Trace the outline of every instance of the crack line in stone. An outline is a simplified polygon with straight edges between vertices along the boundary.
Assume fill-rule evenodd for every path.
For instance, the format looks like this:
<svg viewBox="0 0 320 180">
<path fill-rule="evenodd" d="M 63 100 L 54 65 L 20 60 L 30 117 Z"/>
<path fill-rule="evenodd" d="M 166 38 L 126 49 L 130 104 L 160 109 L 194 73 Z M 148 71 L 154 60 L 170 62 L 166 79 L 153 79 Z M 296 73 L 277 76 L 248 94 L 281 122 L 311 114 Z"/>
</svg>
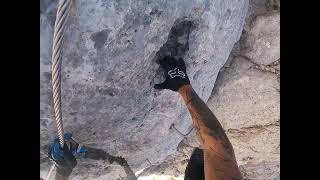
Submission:
<svg viewBox="0 0 320 180">
<path fill-rule="evenodd" d="M 133 179 L 137 180 L 137 178 L 132 170 L 129 165 L 125 158 L 124 158 L 120 156 L 113 156 L 106 152 L 106 151 L 99 149 L 92 148 L 90 147 L 85 147 L 89 150 L 88 151 L 86 154 L 86 158 L 92 159 L 95 160 L 107 160 L 111 163 L 116 162 L 121 166 L 125 169 L 124 170 L 128 177 L 135 178 Z"/>
<path fill-rule="evenodd" d="M 248 69 L 254 68 L 260 70 L 264 72 L 268 72 L 274 74 L 278 75 L 276 76 L 279 77 L 280 75 L 280 70 L 275 69 L 274 66 L 278 65 L 278 64 L 280 61 L 280 59 L 277 60 L 268 65 L 259 64 L 253 61 L 248 57 L 244 55 L 238 55 L 235 57 L 240 57 L 245 59 L 252 63 L 253 64 L 255 64 Z"/>
<path fill-rule="evenodd" d="M 174 128 L 178 133 L 184 137 L 188 136 L 192 131 L 194 128 L 193 126 L 189 131 L 190 132 L 188 132 L 185 134 L 184 134 L 175 127 L 174 123 L 173 122 L 169 128 L 170 129 Z"/>
<path fill-rule="evenodd" d="M 263 129 L 267 130 L 264 128 L 271 126 L 280 126 L 279 123 L 279 121 L 274 122 L 269 124 L 261 125 L 257 125 L 245 127 L 241 127 L 240 129 L 234 129 L 232 128 L 225 130 L 229 133 L 231 133 L 235 131 L 236 132 L 241 132 L 242 130 L 246 131 L 244 130 L 257 129 Z"/>
</svg>

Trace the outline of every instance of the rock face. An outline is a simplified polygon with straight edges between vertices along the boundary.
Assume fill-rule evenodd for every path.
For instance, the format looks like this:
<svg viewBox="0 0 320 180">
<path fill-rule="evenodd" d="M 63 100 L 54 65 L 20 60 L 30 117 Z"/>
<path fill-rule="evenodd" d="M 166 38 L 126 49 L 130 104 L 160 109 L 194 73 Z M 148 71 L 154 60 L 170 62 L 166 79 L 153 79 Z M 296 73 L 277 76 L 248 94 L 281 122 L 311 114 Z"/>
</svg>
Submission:
<svg viewBox="0 0 320 180">
<path fill-rule="evenodd" d="M 262 72 L 257 69 L 253 68 L 253 64 L 241 57 L 237 57 L 233 61 L 231 65 L 224 73 L 223 77 L 219 81 L 223 83 L 214 90 L 215 95 L 209 100 L 208 104 L 216 113 L 220 122 L 225 129 L 233 129 L 243 127 L 250 127 L 260 125 L 265 125 L 279 121 L 279 103 L 280 99 L 278 90 L 280 89 L 276 75 Z M 241 109 L 242 113 L 238 113 Z M 237 107 L 240 110 L 236 111 Z"/>
<path fill-rule="evenodd" d="M 225 130 L 228 137 L 233 145 L 238 164 L 245 179 L 280 179 L 280 83 L 279 79 L 280 73 L 279 19 L 280 1 L 274 0 L 250 0 L 245 26 L 240 41 L 236 43 L 227 61 L 220 71 L 210 98 L 207 103 L 209 107 L 215 114 Z M 156 175 L 160 179 L 169 175 L 173 179 L 182 180 L 184 172 L 193 149 L 199 145 L 194 132 L 189 135 L 179 144 L 177 152 L 166 159 L 162 164 L 150 167 L 141 174 L 141 177 L 148 179 L 154 178 L 150 174 Z M 266 42 L 270 42 L 270 46 L 266 46 Z"/>
<path fill-rule="evenodd" d="M 244 177 L 248 179 L 280 179 L 280 109 L 279 84 L 276 73 L 264 72 L 259 69 L 254 68 L 255 64 L 240 56 L 232 57 L 231 55 L 231 59 L 226 63 L 224 71 L 220 73 L 215 85 L 212 95 L 207 103 L 208 107 L 212 110 L 225 130 L 228 137 L 233 146 L 238 164 Z M 194 148 L 200 146 L 194 131 L 189 135 L 179 144 L 177 152 L 166 159 L 162 164 L 148 168 L 140 177 L 151 178 L 150 173 L 161 177 L 166 177 L 162 175 L 169 175 L 173 178 L 178 180 L 183 179 L 184 171 L 192 152 Z"/>
<path fill-rule="evenodd" d="M 245 41 L 245 46 L 248 48 L 244 54 L 254 62 L 259 64 L 268 65 L 276 61 L 280 58 L 280 15 L 277 11 L 273 13 L 261 15 L 256 17 L 252 23 L 249 31 L 247 37 L 248 37 Z"/>
<path fill-rule="evenodd" d="M 226 61 L 235 42 L 239 40 L 244 23 L 248 5 L 248 0 L 233 1 L 229 0 L 188 0 L 166 1 L 150 0 L 130 1 L 80 0 L 73 2 L 68 22 L 63 51 L 62 66 L 62 105 L 64 126 L 67 132 L 72 132 L 76 139 L 86 145 L 104 150 L 112 155 L 125 157 L 134 172 L 148 167 L 152 164 L 159 164 L 176 151 L 177 146 L 183 138 L 170 127 L 173 122 L 181 131 L 185 132 L 191 128 L 191 118 L 178 94 L 167 90 L 159 91 L 152 88 L 154 84 L 162 81 L 162 71 L 157 63 L 158 58 L 165 54 L 170 54 L 185 59 L 190 80 L 199 96 L 206 101 L 210 95 L 219 71 Z M 41 177 L 45 176 L 49 168 L 49 162 L 45 155 L 48 150 L 50 142 L 56 137 L 56 129 L 52 111 L 51 82 L 51 51 L 53 27 L 57 2 L 50 3 L 45 1 L 41 4 L 40 25 L 40 41 L 41 45 L 40 54 L 40 138 Z M 97 179 L 115 179 L 126 176 L 120 166 L 103 161 L 87 160 L 79 163 L 72 175 L 72 179 L 90 178 Z"/>
<path fill-rule="evenodd" d="M 245 179 L 266 179 L 273 180 L 280 179 L 280 163 L 279 161 L 275 161 L 273 162 L 263 162 L 256 164 L 252 164 L 252 163 L 241 166 L 240 167 L 240 171 L 242 172 Z"/>
<path fill-rule="evenodd" d="M 279 134 L 280 130 L 279 126 L 280 120 L 280 104 L 279 83 L 275 74 L 262 72 L 258 69 L 252 68 L 254 64 L 243 58 L 237 57 L 232 61 L 231 66 L 225 70 L 222 77 L 219 77 L 219 80 L 214 90 L 212 98 L 208 101 L 208 105 L 213 111 L 225 130 L 235 150 L 238 165 L 242 165 L 250 162 L 275 161 L 279 161 L 280 151 L 280 138 Z"/>
<path fill-rule="evenodd" d="M 280 75 L 280 1 L 272 0 L 252 0 L 249 5 L 249 9 L 241 38 L 234 48 L 226 64 L 221 70 L 208 104 L 219 120 L 224 128 L 234 148 L 238 164 L 244 177 L 248 179 L 280 179 L 280 83 L 279 79 Z"/>
<path fill-rule="evenodd" d="M 196 136 L 195 130 L 193 128 L 193 131 L 180 142 L 178 146 L 177 151 L 173 154 L 167 157 L 165 161 L 159 165 L 155 165 L 150 167 L 145 170 L 139 175 L 139 179 L 143 180 L 152 179 L 157 180 L 164 179 L 168 179 L 183 180 L 184 178 L 185 169 L 193 151 L 195 147 L 199 147 L 201 146 Z"/>
</svg>

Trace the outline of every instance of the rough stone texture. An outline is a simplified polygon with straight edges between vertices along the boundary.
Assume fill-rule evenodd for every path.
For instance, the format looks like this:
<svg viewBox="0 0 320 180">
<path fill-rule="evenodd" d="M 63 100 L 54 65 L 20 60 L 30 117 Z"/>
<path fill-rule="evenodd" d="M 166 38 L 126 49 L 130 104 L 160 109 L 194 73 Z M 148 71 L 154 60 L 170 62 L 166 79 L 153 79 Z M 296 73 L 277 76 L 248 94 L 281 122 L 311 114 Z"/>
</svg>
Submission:
<svg viewBox="0 0 320 180">
<path fill-rule="evenodd" d="M 236 156 L 238 165 L 242 165 L 251 162 L 256 162 L 254 163 L 265 161 L 275 161 L 275 162 L 279 161 L 280 155 L 280 136 L 279 138 L 280 130 L 279 123 L 275 123 L 266 125 L 260 125 L 252 127 L 240 128 L 240 130 L 236 129 L 237 130 L 228 130 L 227 134 L 236 152 Z"/>
<path fill-rule="evenodd" d="M 244 127 L 251 127 L 261 125 L 265 125 L 279 121 L 279 101 L 280 101 L 278 89 L 280 89 L 279 84 L 277 81 L 277 75 L 270 73 L 265 73 L 253 68 L 253 64 L 244 58 L 236 57 L 232 62 L 231 66 L 225 70 L 223 76 L 219 79 L 218 85 L 214 90 L 212 98 L 208 102 L 208 106 L 212 109 L 222 125 L 226 129 L 238 129 Z"/>
<path fill-rule="evenodd" d="M 280 163 L 279 161 L 273 162 L 264 162 L 266 161 L 256 164 L 251 164 L 251 163 L 246 165 L 240 166 L 240 170 L 244 176 L 244 178 L 249 180 L 256 179 L 262 179 L 275 180 L 279 180 L 280 178 Z"/>
<path fill-rule="evenodd" d="M 273 13 L 261 15 L 256 17 L 252 23 L 246 39 L 244 43 L 245 43 L 246 51 L 244 54 L 254 62 L 258 64 L 268 65 L 271 63 L 280 59 L 280 12 L 273 12 Z"/>
<path fill-rule="evenodd" d="M 154 84 L 161 81 L 161 70 L 156 62 L 157 53 L 167 41 L 170 30 L 173 26 L 182 27 L 184 22 L 192 22 L 193 26 L 188 36 L 182 33 L 181 37 L 187 38 L 188 48 L 181 48 L 186 52 L 174 54 L 183 56 L 186 62 L 187 69 L 190 80 L 200 97 L 206 101 L 209 97 L 214 85 L 215 80 L 220 69 L 226 61 L 234 44 L 240 37 L 248 5 L 248 0 L 233 1 L 229 0 L 190 0 L 164 1 L 152 0 L 130 1 L 81 0 L 73 2 L 66 32 L 62 62 L 62 107 L 65 130 L 74 134 L 75 138 L 84 144 L 104 150 L 113 155 L 122 156 L 126 159 L 134 171 L 151 166 L 148 161 L 155 165 L 164 161 L 167 156 L 174 153 L 178 145 L 183 138 L 170 127 L 173 122 L 183 132 L 191 128 L 191 118 L 178 94 L 167 90 L 159 91 L 152 88 Z M 41 177 L 45 176 L 49 168 L 49 162 L 45 155 L 48 150 L 48 146 L 56 134 L 55 123 L 53 119 L 51 91 L 50 92 L 51 66 L 50 62 L 54 14 L 57 6 L 56 1 L 52 4 L 44 3 L 41 8 L 40 21 L 40 116 L 40 159 Z M 72 179 L 90 178 L 95 179 L 115 179 L 126 176 L 118 165 L 100 161 L 87 160 L 79 163 L 72 175 Z"/>
<path fill-rule="evenodd" d="M 252 0 L 250 3 L 245 25 L 240 41 L 236 43 L 225 66 L 221 69 L 213 91 L 208 104 L 218 118 L 225 130 L 234 148 L 238 164 L 243 174 L 246 179 L 280 179 L 280 79 L 280 48 L 279 43 L 280 31 L 280 1 L 274 0 Z M 270 42 L 269 46 L 266 46 L 266 42 Z"/>
<path fill-rule="evenodd" d="M 280 179 L 280 83 L 279 79 L 280 73 L 280 62 L 279 31 L 280 27 L 279 20 L 280 1 L 271 1 L 260 0 L 258 1 L 250 1 L 249 10 L 246 19 L 245 27 L 240 41 L 237 43 L 224 67 L 222 68 L 208 104 L 211 108 L 223 126 L 235 150 L 237 161 L 243 174 L 246 179 Z M 266 48 L 261 42 L 268 41 L 275 42 L 270 44 L 270 48 Z M 248 46 L 250 40 L 252 42 L 249 47 Z M 269 20 L 269 24 L 265 22 Z"/>
<path fill-rule="evenodd" d="M 216 115 L 223 126 L 234 148 L 238 164 L 245 179 L 280 179 L 280 115 L 279 117 L 280 91 L 279 79 L 280 73 L 280 59 L 267 65 L 259 64 L 246 56 L 246 42 L 254 34 L 249 32 L 251 28 L 250 24 L 258 17 L 270 16 L 270 14 L 278 14 L 280 9 L 280 1 L 274 0 L 250 0 L 249 7 L 243 32 L 240 41 L 236 43 L 226 63 L 221 69 L 211 96 L 207 104 Z M 198 141 L 193 132 L 179 144 L 177 152 L 166 159 L 162 164 L 148 168 L 140 175 L 147 178 L 154 178 L 150 174 L 157 174 L 157 179 L 161 179 L 163 175 L 170 175 L 172 179 L 183 179 L 184 171 L 193 149 Z M 251 48 L 261 48 L 264 54 L 270 53 L 269 48 L 262 48 L 259 43 Z M 275 29 L 279 28 L 279 23 L 272 23 L 274 27 L 266 26 L 261 28 Z M 263 38 L 267 39 L 275 34 L 266 33 Z M 260 29 L 262 33 L 267 29 Z M 271 48 L 276 49 L 277 45 Z M 280 52 L 278 48 L 276 52 Z M 272 16 L 277 19 L 277 16 Z"/>
<path fill-rule="evenodd" d="M 173 179 L 178 180 L 183 179 L 186 166 L 193 151 L 195 147 L 199 147 L 201 146 L 196 136 L 195 130 L 193 130 L 190 134 L 181 141 L 178 146 L 177 151 L 173 154 L 167 157 L 165 161 L 159 165 L 153 166 L 150 167 L 144 170 L 139 176 L 139 178 L 144 179 L 149 179 L 153 178 L 156 179 L 167 178 L 168 176 Z"/>
<path fill-rule="evenodd" d="M 244 26 L 244 30 L 248 31 L 250 27 L 250 24 L 254 18 L 260 15 L 265 14 L 271 11 L 276 11 L 280 9 L 280 1 L 278 0 L 249 0 L 249 5 L 246 20 L 246 22 Z"/>
<path fill-rule="evenodd" d="M 280 102 L 279 93 L 279 83 L 277 80 L 277 75 L 269 72 L 263 72 L 258 69 L 253 68 L 254 64 L 243 58 L 238 56 L 228 60 L 222 73 L 220 73 L 215 85 L 213 93 L 207 104 L 219 120 L 225 130 L 227 135 L 233 146 L 238 164 L 244 176 L 249 179 L 279 179 L 279 174 L 280 150 L 280 117 L 279 106 Z M 155 166 L 145 170 L 141 176 L 146 177 L 150 174 L 160 175 L 170 175 L 174 179 L 179 179 L 183 174 L 193 149 L 200 146 L 194 131 L 181 142 L 176 153 L 166 159 L 161 165 Z"/>
</svg>

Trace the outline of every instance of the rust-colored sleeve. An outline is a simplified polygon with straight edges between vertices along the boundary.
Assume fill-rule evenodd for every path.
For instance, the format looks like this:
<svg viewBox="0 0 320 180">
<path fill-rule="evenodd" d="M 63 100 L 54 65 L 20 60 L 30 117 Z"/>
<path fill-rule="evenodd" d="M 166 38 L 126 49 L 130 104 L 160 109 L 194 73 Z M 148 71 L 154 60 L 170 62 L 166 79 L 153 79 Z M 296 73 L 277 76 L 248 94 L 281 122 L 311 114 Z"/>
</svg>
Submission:
<svg viewBox="0 0 320 180">
<path fill-rule="evenodd" d="M 239 170 L 235 157 L 233 148 L 223 129 L 221 125 L 210 109 L 207 106 L 196 93 L 190 85 L 186 85 L 181 87 L 178 91 L 183 98 L 192 117 L 193 125 L 197 131 L 197 135 L 203 147 L 204 155 L 204 163 L 205 179 L 208 180 L 224 179 L 228 180 L 243 179 Z"/>
</svg>

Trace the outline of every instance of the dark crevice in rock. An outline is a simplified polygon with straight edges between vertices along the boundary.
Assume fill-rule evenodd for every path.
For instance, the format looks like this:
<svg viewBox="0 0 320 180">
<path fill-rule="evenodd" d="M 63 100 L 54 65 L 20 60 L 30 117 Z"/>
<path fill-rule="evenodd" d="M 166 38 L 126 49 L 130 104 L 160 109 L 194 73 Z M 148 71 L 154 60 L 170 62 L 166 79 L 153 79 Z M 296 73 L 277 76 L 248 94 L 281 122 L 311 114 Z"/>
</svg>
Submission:
<svg viewBox="0 0 320 180">
<path fill-rule="evenodd" d="M 195 27 L 194 22 L 184 18 L 181 19 L 177 19 L 174 24 L 170 31 L 168 36 L 168 40 L 166 42 L 160 49 L 156 54 L 156 55 L 154 59 L 158 64 L 159 59 L 167 55 L 177 57 L 175 58 L 183 57 L 185 54 L 189 49 L 189 37 L 190 33 Z"/>
<path fill-rule="evenodd" d="M 127 179 L 130 180 L 137 180 L 137 179 L 134 173 L 127 162 L 126 159 L 120 156 L 113 156 L 108 153 L 107 152 L 103 150 L 90 147 L 85 147 L 89 150 L 88 151 L 86 154 L 86 158 L 87 158 L 95 160 L 107 160 L 111 163 L 115 162 L 122 166 L 123 167 L 125 172 L 127 175 Z"/>
<path fill-rule="evenodd" d="M 91 38 L 92 41 L 94 41 L 94 48 L 98 50 L 101 50 L 104 46 L 104 45 L 107 40 L 108 36 L 111 31 L 112 30 L 105 29 L 103 30 L 92 34 L 90 38 Z"/>
</svg>

